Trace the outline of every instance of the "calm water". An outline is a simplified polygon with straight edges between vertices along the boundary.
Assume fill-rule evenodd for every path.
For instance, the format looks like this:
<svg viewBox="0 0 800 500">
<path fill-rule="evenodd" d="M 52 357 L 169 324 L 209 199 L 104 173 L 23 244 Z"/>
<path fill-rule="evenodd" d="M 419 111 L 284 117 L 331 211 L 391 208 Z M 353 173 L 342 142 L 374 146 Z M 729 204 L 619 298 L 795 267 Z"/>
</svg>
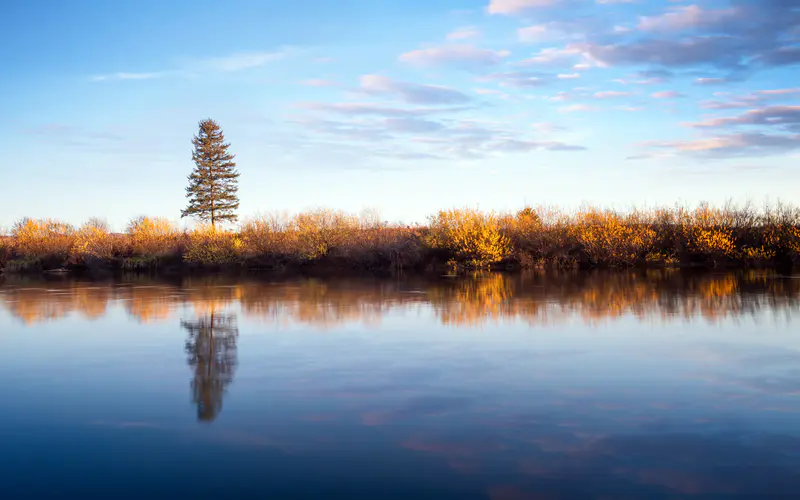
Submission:
<svg viewBox="0 0 800 500">
<path fill-rule="evenodd" d="M 710 498 L 797 498 L 800 476 L 800 279 L 764 273 L 685 275 L 677 272 L 541 274 L 512 277 L 498 275 L 424 281 L 304 280 L 280 283 L 213 278 L 158 281 L 136 278 L 114 282 L 6 279 L 0 282 L 0 499 L 63 498 L 476 499 L 509 500 L 550 498 L 647 499 Z"/>
</svg>

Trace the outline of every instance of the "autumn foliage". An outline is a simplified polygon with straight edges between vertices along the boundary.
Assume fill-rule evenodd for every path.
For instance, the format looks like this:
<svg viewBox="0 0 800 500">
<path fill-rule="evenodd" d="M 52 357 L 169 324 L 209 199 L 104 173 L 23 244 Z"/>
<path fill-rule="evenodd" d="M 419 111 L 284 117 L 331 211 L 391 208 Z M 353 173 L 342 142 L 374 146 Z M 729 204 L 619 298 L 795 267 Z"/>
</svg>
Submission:
<svg viewBox="0 0 800 500">
<path fill-rule="evenodd" d="M 139 217 L 130 222 L 123 233 L 112 233 L 102 221 L 92 220 L 78 228 L 53 219 L 24 219 L 16 223 L 8 236 L 0 238 L 0 263 L 8 270 L 35 270 L 103 264 L 108 268 L 151 269 L 165 266 L 202 267 L 239 267 L 268 270 L 288 270 L 314 267 L 371 271 L 429 271 L 449 269 L 502 269 L 554 267 L 713 266 L 759 266 L 800 263 L 800 210 L 784 205 L 762 208 L 725 206 L 718 208 L 703 204 L 693 208 L 680 207 L 622 211 L 588 207 L 569 213 L 546 207 L 527 207 L 514 213 L 488 213 L 469 208 L 444 210 L 430 217 L 428 225 L 409 226 L 385 223 L 375 213 L 350 214 L 335 210 L 319 209 L 293 215 L 272 214 L 247 220 L 234 230 L 202 225 L 190 230 L 180 229 L 165 218 Z"/>
</svg>

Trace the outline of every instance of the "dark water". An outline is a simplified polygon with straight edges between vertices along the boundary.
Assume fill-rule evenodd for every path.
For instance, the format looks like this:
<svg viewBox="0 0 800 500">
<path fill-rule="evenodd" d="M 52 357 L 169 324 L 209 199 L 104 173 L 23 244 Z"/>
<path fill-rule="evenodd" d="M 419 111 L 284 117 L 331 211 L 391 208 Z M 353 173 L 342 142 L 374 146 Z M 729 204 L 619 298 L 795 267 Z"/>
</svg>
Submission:
<svg viewBox="0 0 800 500">
<path fill-rule="evenodd" d="M 628 499 L 733 498 L 799 498 L 800 486 L 800 279 L 763 273 L 686 275 L 674 272 L 541 274 L 512 277 L 489 275 L 460 280 L 410 281 L 304 280 L 280 283 L 216 278 L 152 281 L 140 278 L 116 282 L 40 281 L 5 278 L 0 288 L 0 499 L 60 498 L 479 499 L 504 500 L 566 498 Z"/>
</svg>

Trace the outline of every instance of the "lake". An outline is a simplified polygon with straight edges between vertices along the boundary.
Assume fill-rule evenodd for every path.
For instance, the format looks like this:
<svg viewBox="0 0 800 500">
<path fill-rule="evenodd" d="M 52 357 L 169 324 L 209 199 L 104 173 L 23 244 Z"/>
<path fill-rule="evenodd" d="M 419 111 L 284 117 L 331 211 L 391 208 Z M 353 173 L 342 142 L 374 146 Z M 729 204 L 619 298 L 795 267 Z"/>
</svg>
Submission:
<svg viewBox="0 0 800 500">
<path fill-rule="evenodd" d="M 301 279 L 275 282 L 265 278 L 200 277 L 165 280 L 132 276 L 110 281 L 0 277 L 0 499 L 47 498 L 489 499 L 493 500 L 562 499 L 796 498 L 800 475 L 800 278 L 762 271 L 692 274 L 675 271 L 544 273 L 515 275 L 487 274 L 455 279 Z"/>
</svg>

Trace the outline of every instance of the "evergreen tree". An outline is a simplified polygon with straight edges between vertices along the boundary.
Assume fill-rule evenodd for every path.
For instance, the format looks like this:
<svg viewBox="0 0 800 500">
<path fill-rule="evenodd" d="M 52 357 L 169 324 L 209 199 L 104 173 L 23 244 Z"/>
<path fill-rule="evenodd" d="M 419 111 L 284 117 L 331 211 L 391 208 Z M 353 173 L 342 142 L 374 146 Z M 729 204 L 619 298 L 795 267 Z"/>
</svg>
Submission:
<svg viewBox="0 0 800 500">
<path fill-rule="evenodd" d="M 193 216 L 205 221 L 209 221 L 215 227 L 217 222 L 238 220 L 234 211 L 239 208 L 238 189 L 239 172 L 235 169 L 234 156 L 228 152 L 229 144 L 225 143 L 222 130 L 214 120 L 207 119 L 199 122 L 199 132 L 192 140 L 194 147 L 192 158 L 195 164 L 194 170 L 188 177 L 189 185 L 186 189 L 186 195 L 189 200 L 188 207 L 182 211 L 182 217 Z"/>
</svg>

